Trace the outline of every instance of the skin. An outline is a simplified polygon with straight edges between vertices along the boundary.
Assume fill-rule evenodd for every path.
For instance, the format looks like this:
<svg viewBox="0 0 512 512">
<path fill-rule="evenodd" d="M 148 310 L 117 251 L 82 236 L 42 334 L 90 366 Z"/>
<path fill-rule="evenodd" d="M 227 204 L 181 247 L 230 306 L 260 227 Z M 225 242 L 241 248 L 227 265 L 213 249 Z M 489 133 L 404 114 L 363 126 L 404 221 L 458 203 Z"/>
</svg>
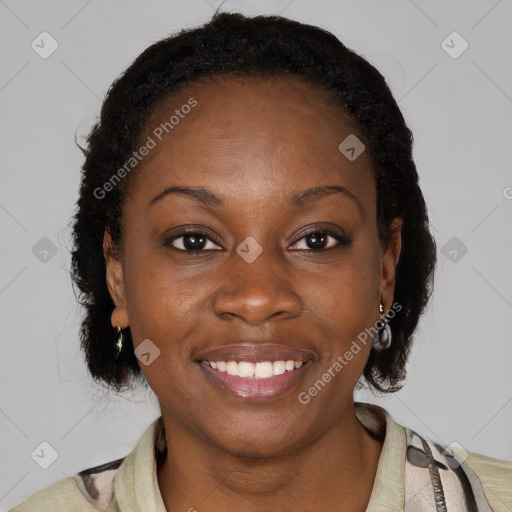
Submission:
<svg viewBox="0 0 512 512">
<path fill-rule="evenodd" d="M 140 368 L 159 401 L 169 447 L 167 459 L 158 470 L 158 482 L 167 511 L 191 509 L 215 511 L 239 509 L 249 512 L 267 510 L 366 510 L 383 444 L 370 436 L 354 415 L 353 390 L 363 371 L 371 348 L 369 343 L 305 406 L 298 401 L 297 394 L 308 389 L 349 347 L 358 334 L 378 321 L 380 300 L 388 310 L 393 303 L 395 271 L 400 251 L 400 219 L 394 219 L 395 236 L 387 246 L 380 243 L 376 221 L 376 190 L 370 161 L 365 151 L 352 163 L 338 149 L 339 143 L 356 131 L 348 115 L 323 91 L 292 77 L 258 79 L 222 78 L 189 85 L 166 99 L 148 121 L 144 138 L 192 97 L 199 102 L 140 164 L 129 185 L 122 215 L 122 248 L 117 252 L 107 232 L 104 241 L 108 286 L 116 306 L 111 325 L 131 329 L 135 347 L 148 337 L 162 352 L 151 364 Z M 316 359 L 297 388 L 265 403 L 249 404 L 226 394 L 206 380 L 194 354 L 241 341 L 264 340 L 311 350 Z M 170 186 L 203 187 L 224 199 L 224 205 L 206 206 L 191 197 L 168 195 L 148 207 L 152 199 Z M 289 206 L 292 194 L 325 184 L 345 187 L 355 198 L 339 193 L 316 197 L 296 210 Z M 183 237 L 166 244 L 185 224 L 201 228 L 210 238 L 199 253 L 184 252 Z M 318 232 L 323 227 L 351 240 L 341 247 L 331 236 L 317 246 L 306 243 L 305 228 Z M 235 250 L 250 235 L 264 250 L 250 265 Z"/>
</svg>

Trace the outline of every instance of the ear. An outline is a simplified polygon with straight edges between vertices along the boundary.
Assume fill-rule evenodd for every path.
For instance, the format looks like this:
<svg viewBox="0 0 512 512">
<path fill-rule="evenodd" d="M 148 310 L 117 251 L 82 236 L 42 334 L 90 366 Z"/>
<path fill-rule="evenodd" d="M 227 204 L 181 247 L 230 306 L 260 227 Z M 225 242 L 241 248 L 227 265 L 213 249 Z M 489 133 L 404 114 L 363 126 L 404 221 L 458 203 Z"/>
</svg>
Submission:
<svg viewBox="0 0 512 512">
<path fill-rule="evenodd" d="M 379 290 L 381 299 L 384 303 L 384 309 L 387 310 L 392 306 L 393 301 L 396 277 L 396 268 L 400 257 L 402 241 L 401 240 L 401 231 L 403 223 L 403 219 L 399 218 L 394 218 L 391 224 L 389 241 L 386 245 L 382 247 L 381 262 Z"/>
<path fill-rule="evenodd" d="M 103 243 L 103 252 L 106 269 L 106 280 L 108 289 L 111 297 L 115 305 L 111 319 L 112 327 L 117 327 L 126 328 L 130 325 L 126 305 L 126 297 L 125 293 L 123 267 L 118 249 L 113 242 L 109 231 L 105 228 Z"/>
</svg>

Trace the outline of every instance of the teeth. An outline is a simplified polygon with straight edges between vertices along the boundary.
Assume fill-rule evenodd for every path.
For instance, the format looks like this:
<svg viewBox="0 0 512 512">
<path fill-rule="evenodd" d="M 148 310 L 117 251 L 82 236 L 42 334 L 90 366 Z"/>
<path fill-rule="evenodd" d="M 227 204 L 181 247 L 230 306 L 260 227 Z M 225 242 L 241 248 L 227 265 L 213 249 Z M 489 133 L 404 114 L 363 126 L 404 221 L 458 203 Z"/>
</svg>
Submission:
<svg viewBox="0 0 512 512">
<path fill-rule="evenodd" d="M 299 361 L 287 360 L 289 361 L 265 361 L 253 363 L 253 362 L 242 361 L 238 362 L 234 361 L 207 361 L 212 368 L 228 374 L 245 378 L 251 378 L 262 379 L 269 378 L 273 376 L 283 374 L 287 371 L 291 371 L 302 366 L 303 362 Z"/>
<path fill-rule="evenodd" d="M 234 361 L 228 361 L 226 367 L 226 373 L 228 373 L 230 375 L 238 375 L 238 363 Z"/>
<path fill-rule="evenodd" d="M 272 376 L 273 363 L 268 361 L 264 361 L 266 362 L 257 362 L 256 365 L 254 375 L 257 378 L 268 378 Z"/>
<path fill-rule="evenodd" d="M 255 374 L 255 364 L 251 362 L 239 362 L 237 366 L 238 366 L 238 369 L 236 374 L 241 377 L 253 377 Z M 236 361 L 234 364 L 237 365 Z"/>
<path fill-rule="evenodd" d="M 286 370 L 286 363 L 283 361 L 276 361 L 272 363 L 272 371 L 273 375 L 277 375 L 284 374 Z"/>
</svg>

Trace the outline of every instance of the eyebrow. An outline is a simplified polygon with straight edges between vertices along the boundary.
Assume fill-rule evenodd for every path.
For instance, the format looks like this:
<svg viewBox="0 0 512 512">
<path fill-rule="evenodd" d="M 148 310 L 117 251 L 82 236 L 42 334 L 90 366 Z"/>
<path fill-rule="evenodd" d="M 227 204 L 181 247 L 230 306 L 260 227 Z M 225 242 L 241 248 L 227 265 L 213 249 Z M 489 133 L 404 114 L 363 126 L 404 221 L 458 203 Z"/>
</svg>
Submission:
<svg viewBox="0 0 512 512">
<path fill-rule="evenodd" d="M 192 198 L 207 206 L 220 206 L 224 204 L 224 199 L 216 195 L 207 189 L 202 187 L 171 186 L 166 188 L 165 190 L 153 198 L 148 205 L 148 208 L 157 202 L 170 195 L 174 195 Z M 316 199 L 337 193 L 344 195 L 355 201 L 362 215 L 363 212 L 362 205 L 356 196 L 345 187 L 338 185 L 329 185 L 323 186 L 315 187 L 301 191 L 293 195 L 290 201 L 290 205 L 294 209 L 305 205 Z"/>
</svg>

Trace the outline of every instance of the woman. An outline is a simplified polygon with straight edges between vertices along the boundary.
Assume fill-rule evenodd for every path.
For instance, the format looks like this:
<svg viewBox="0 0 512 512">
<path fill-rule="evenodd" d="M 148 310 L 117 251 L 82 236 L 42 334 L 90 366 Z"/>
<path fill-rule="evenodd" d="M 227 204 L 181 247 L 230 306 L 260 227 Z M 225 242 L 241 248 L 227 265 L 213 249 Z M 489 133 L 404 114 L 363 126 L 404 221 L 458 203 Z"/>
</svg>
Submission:
<svg viewBox="0 0 512 512">
<path fill-rule="evenodd" d="M 430 295 L 436 253 L 412 155 L 412 136 L 381 74 L 324 30 L 278 17 L 247 18 L 239 14 L 218 14 L 206 25 L 160 41 L 144 51 L 110 89 L 97 124 L 89 136 L 74 230 L 73 275 L 86 309 L 81 335 L 91 375 L 118 390 L 146 381 L 159 400 L 161 413 L 128 456 L 60 481 L 32 496 L 14 511 L 123 511 L 326 510 L 369 511 L 512 510 L 512 463 L 442 446 L 396 423 L 383 408 L 353 401 L 353 391 L 361 377 L 374 389 L 390 393 L 400 388 L 414 331 Z"/>
</svg>

